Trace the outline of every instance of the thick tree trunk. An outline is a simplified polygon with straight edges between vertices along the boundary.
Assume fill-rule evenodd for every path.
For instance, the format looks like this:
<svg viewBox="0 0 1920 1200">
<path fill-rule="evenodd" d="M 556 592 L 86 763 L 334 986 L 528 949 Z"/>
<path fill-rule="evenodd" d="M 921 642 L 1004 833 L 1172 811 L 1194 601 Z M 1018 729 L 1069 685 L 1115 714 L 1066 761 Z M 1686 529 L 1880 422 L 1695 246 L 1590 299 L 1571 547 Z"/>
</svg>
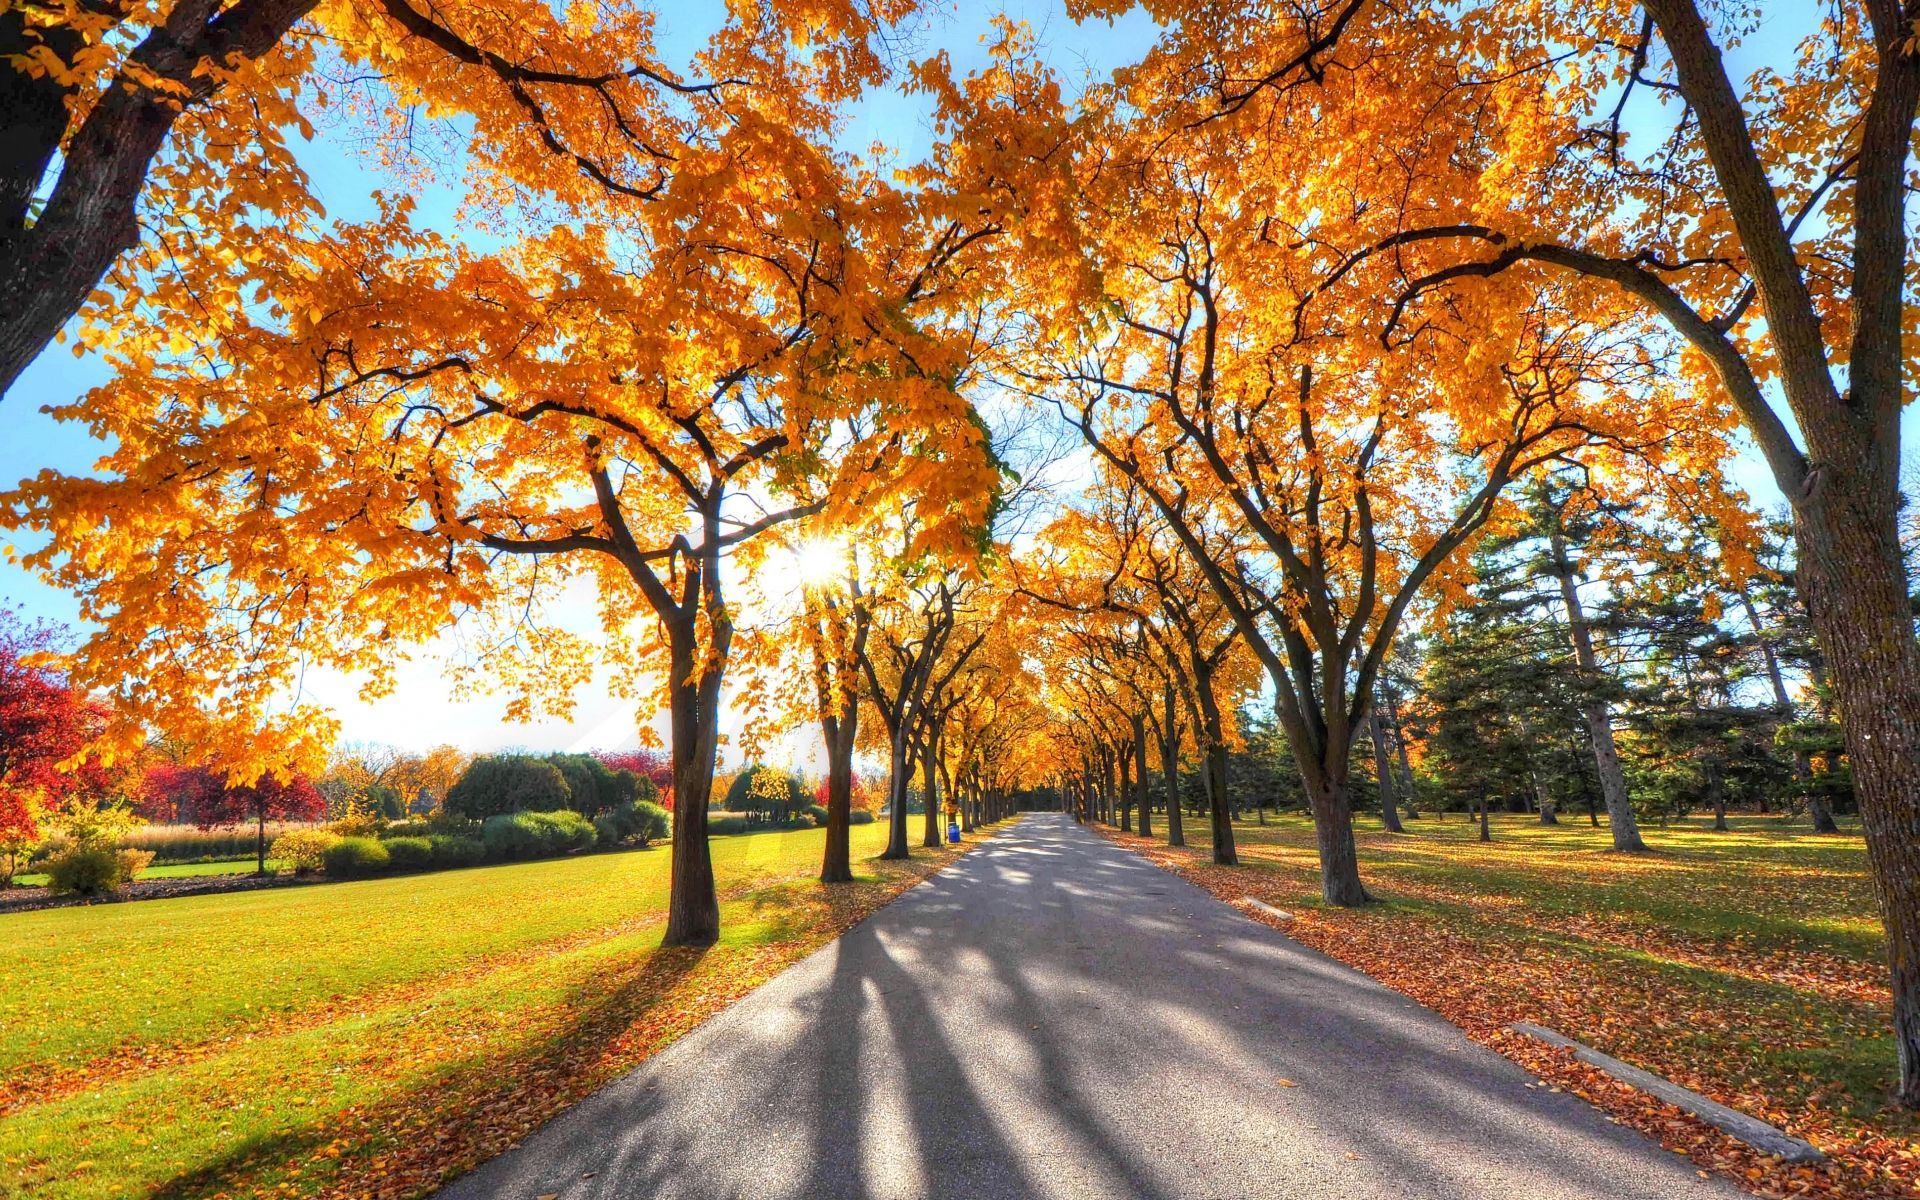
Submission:
<svg viewBox="0 0 1920 1200">
<path fill-rule="evenodd" d="M 1395 784 L 1391 762 L 1385 744 L 1384 727 L 1376 707 L 1370 707 L 1368 715 L 1369 735 L 1373 748 L 1373 758 L 1379 791 L 1379 806 L 1383 824 L 1387 832 L 1398 834 L 1404 832 L 1399 816 Z"/>
<path fill-rule="evenodd" d="M 1353 832 L 1351 803 L 1343 777 L 1335 776 L 1321 767 L 1303 775 L 1314 825 L 1322 878 L 1323 900 L 1329 904 L 1344 907 L 1357 907 L 1373 899 L 1363 885 L 1358 871 L 1357 848 Z"/>
<path fill-rule="evenodd" d="M 1489 804 L 1484 796 L 1478 800 L 1478 840 L 1482 842 L 1490 842 Z"/>
<path fill-rule="evenodd" d="M 1131 718 L 1135 756 L 1136 800 L 1138 811 L 1137 833 L 1144 838 L 1151 838 L 1153 834 L 1151 819 L 1151 806 L 1148 783 L 1149 771 L 1149 759 L 1144 715 L 1136 712 Z"/>
<path fill-rule="evenodd" d="M 852 760 L 858 712 L 851 710 L 845 718 L 828 718 L 822 724 L 828 752 L 827 809 L 828 814 L 823 862 L 820 878 L 823 884 L 852 882 L 850 842 L 850 816 L 853 775 Z"/>
<path fill-rule="evenodd" d="M 717 662 L 701 673 L 696 668 L 696 632 L 690 620 L 683 628 L 669 628 L 672 688 L 670 695 L 671 742 L 675 787 L 675 808 L 671 834 L 672 867 L 667 928 L 663 945 L 710 945 L 718 938 L 719 913 L 708 840 L 708 808 L 717 754 L 718 711 L 721 671 Z"/>
<path fill-rule="evenodd" d="M 1133 751 L 1130 744 L 1124 744 L 1117 748 L 1118 768 L 1118 790 L 1119 830 L 1124 833 L 1132 833 L 1131 811 L 1134 792 L 1132 774 Z"/>
<path fill-rule="evenodd" d="M 1891 505 L 1845 492 L 1845 478 L 1829 478 L 1816 499 L 1796 507 L 1802 581 L 1841 717 L 1876 891 L 1886 931 L 1900 1077 L 1895 1098 L 1904 1105 L 1920 1107 L 1920 645 L 1916 644 L 1906 578 Z"/>
<path fill-rule="evenodd" d="M 1213 844 L 1212 861 L 1221 865 L 1237 865 L 1238 861 L 1229 803 L 1227 780 L 1227 751 L 1223 744 L 1214 741 L 1205 751 L 1204 771 L 1209 795 L 1211 828 Z"/>
<path fill-rule="evenodd" d="M 1618 851 L 1643 851 L 1647 848 L 1638 830 L 1613 737 L 1610 714 L 1604 700 L 1595 698 L 1585 705 L 1584 713 L 1603 798 L 1608 812 L 1614 849 Z M 1579 666 L 1591 681 L 1599 678 L 1598 664 L 1564 539 L 1557 531 L 1550 537 L 1554 566 L 1568 618 L 1569 632 Z"/>
</svg>

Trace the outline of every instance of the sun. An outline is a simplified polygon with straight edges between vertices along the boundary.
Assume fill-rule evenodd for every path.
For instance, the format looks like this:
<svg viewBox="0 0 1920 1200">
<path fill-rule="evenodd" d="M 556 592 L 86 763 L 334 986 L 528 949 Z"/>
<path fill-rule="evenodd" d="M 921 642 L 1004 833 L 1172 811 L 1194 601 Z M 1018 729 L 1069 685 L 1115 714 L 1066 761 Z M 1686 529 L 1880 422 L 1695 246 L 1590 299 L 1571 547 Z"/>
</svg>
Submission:
<svg viewBox="0 0 1920 1200">
<path fill-rule="evenodd" d="M 793 579 L 800 585 L 806 587 L 821 587 L 839 583 L 845 579 L 847 566 L 847 544 L 842 538 L 806 538 L 787 550 Z"/>
</svg>

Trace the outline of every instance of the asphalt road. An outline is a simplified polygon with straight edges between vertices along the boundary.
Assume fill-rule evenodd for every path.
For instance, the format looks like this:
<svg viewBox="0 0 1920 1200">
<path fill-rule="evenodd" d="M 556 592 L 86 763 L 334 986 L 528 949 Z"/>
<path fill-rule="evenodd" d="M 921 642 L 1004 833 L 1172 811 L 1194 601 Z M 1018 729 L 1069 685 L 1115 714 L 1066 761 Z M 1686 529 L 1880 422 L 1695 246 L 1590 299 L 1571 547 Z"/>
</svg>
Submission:
<svg viewBox="0 0 1920 1200">
<path fill-rule="evenodd" d="M 1574 1097 L 1526 1087 L 1529 1076 L 1429 1011 L 1292 941 L 1058 815 L 1027 818 L 500 1157 L 439 1193 L 445 1200 L 636 1198 L 1162 1198 L 1665 1200 L 1740 1196 L 1729 1184 L 1701 1180 L 1686 1160 L 1609 1121 Z"/>
</svg>

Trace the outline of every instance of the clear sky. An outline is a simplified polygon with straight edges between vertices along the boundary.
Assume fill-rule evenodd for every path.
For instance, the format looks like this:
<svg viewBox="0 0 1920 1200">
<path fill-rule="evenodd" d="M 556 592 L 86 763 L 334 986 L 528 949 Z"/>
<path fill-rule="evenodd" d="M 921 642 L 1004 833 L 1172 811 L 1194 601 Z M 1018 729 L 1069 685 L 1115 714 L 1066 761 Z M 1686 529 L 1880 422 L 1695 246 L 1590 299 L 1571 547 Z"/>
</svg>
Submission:
<svg viewBox="0 0 1920 1200">
<path fill-rule="evenodd" d="M 307 696 L 334 709 L 343 722 L 343 738 L 422 748 L 446 741 L 475 751 L 518 745 L 542 750 L 611 747 L 633 742 L 636 716 L 631 705 L 613 701 L 596 687 L 581 692 L 574 720 L 515 726 L 503 720 L 503 702 L 485 697 L 454 702 L 429 646 L 402 673 L 398 691 L 376 704 L 361 703 L 351 679 L 310 675 L 303 685 Z M 951 0 L 931 13 L 904 42 L 903 55 L 917 59 L 945 49 L 961 72 L 985 61 L 983 39 L 995 11 L 1003 10 L 1037 30 L 1043 50 L 1066 76 L 1102 75 L 1139 57 L 1155 34 L 1151 22 L 1136 12 L 1111 25 L 1104 21 L 1076 24 L 1066 17 L 1060 0 L 1013 0 L 993 5 Z M 57 424 L 38 411 L 42 405 L 65 403 L 104 379 L 104 366 L 94 357 L 75 358 L 67 347 L 55 346 L 39 359 L 0 404 L 0 480 L 11 482 L 46 468 L 84 472 L 97 459 L 100 447 L 76 426 Z M 351 220 L 371 216 L 373 189 L 392 185 L 370 169 L 355 148 L 354 130 L 324 126 L 300 154 L 318 196 L 334 219 Z M 851 148 L 883 142 L 909 161 L 920 156 L 930 141 L 925 99 L 887 92 L 870 96 L 852 113 L 843 140 Z M 48 587 L 17 567 L 0 561 L 0 604 L 71 624 L 77 612 L 73 597 Z M 668 60 L 685 59 L 718 19 L 720 5 L 704 0 L 661 5 L 660 47 Z M 1793 45 L 1812 6 L 1794 3 L 1770 11 L 1760 36 L 1749 40 L 1741 56 L 1766 57 Z M 419 220 L 455 233 L 458 196 L 449 189 L 419 195 Z M 1748 453 L 1735 465 L 1735 480 L 1767 508 L 1780 502 L 1757 456 Z M 812 758 L 810 734 L 801 733 L 790 744 L 795 758 Z M 1909 445 L 1920 429 L 1910 411 L 1906 433 Z"/>
<path fill-rule="evenodd" d="M 503 719 L 504 701 L 482 697 L 455 703 L 429 646 L 402 673 L 399 689 L 378 703 L 363 703 L 352 679 L 310 674 L 303 684 L 306 696 L 336 710 L 345 740 L 385 742 L 416 749 L 447 742 L 473 751 L 522 746 L 542 750 L 617 747 L 635 741 L 636 715 L 631 704 L 614 701 L 595 687 L 580 693 L 574 720 L 512 725 Z M 985 61 L 983 40 L 994 12 L 1002 11 L 1032 26 L 1063 73 L 1107 72 L 1140 56 L 1154 35 L 1153 25 L 1138 13 L 1111 25 L 1101 20 L 1078 26 L 1065 16 L 1062 0 L 1009 0 L 992 6 L 955 0 L 944 7 L 935 4 L 901 49 L 916 60 L 945 49 L 961 72 Z M 69 347 L 56 345 L 39 358 L 0 403 L 0 479 L 9 484 L 48 468 L 69 472 L 89 471 L 102 449 L 81 427 L 54 422 L 39 409 L 65 403 L 106 379 L 105 366 L 94 356 L 75 358 Z M 323 125 L 299 156 L 328 215 L 338 221 L 372 216 L 372 191 L 391 187 L 356 150 L 355 130 Z M 886 92 L 868 97 L 851 115 L 842 141 L 851 148 L 883 142 L 909 161 L 920 156 L 931 142 L 925 99 Z M 660 6 L 659 45 L 667 61 L 684 60 L 704 39 L 723 11 L 713 0 L 678 0 Z M 69 624 L 77 622 L 76 599 L 43 583 L 17 566 L 0 560 L 0 605 Z M 448 188 L 419 194 L 418 220 L 453 233 L 458 195 Z M 802 736 L 790 748 L 796 758 L 811 758 L 811 740 Z M 0 534 L 0 546 L 11 540 L 23 550 L 31 543 Z"/>
</svg>

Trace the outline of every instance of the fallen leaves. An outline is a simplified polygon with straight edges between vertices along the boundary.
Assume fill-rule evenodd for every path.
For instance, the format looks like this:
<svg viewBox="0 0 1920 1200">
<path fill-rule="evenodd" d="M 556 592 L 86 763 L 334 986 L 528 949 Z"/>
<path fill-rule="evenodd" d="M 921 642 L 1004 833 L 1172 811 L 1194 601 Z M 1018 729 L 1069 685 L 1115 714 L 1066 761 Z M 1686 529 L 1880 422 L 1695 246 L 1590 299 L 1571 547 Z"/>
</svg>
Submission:
<svg viewBox="0 0 1920 1200">
<path fill-rule="evenodd" d="M 1106 836 L 1232 903 L 1249 897 L 1291 912 L 1283 922 L 1253 904 L 1236 904 L 1242 912 L 1418 1001 L 1533 1073 L 1542 1090 L 1566 1091 L 1758 1196 L 1867 1200 L 1920 1199 L 1920 1128 L 1897 1113 L 1855 1118 L 1842 1081 L 1803 1078 L 1786 1050 L 1821 1060 L 1835 1045 L 1884 1035 L 1884 968 L 1827 950 L 1808 952 L 1660 928 L 1582 892 L 1595 911 L 1566 918 L 1521 900 L 1526 873 L 1562 867 L 1565 876 L 1604 875 L 1615 886 L 1661 890 L 1677 872 L 1691 875 L 1689 896 L 1711 905 L 1716 888 L 1739 888 L 1756 907 L 1792 891 L 1793 867 L 1755 870 L 1751 861 L 1718 880 L 1706 864 L 1622 856 L 1569 865 L 1541 856 L 1482 862 L 1472 889 L 1437 871 L 1390 873 L 1391 885 L 1372 885 L 1399 903 L 1357 910 L 1322 907 L 1311 895 L 1311 848 L 1289 845 L 1283 828 L 1236 828 L 1244 866 L 1216 867 L 1201 846 L 1179 849 L 1096 826 Z M 1554 1027 L 1812 1142 L 1830 1157 L 1818 1164 L 1786 1165 L 1554 1048 L 1507 1031 L 1519 1019 Z M 1384 842 L 1385 854 L 1442 857 L 1460 850 L 1434 838 Z"/>
</svg>

